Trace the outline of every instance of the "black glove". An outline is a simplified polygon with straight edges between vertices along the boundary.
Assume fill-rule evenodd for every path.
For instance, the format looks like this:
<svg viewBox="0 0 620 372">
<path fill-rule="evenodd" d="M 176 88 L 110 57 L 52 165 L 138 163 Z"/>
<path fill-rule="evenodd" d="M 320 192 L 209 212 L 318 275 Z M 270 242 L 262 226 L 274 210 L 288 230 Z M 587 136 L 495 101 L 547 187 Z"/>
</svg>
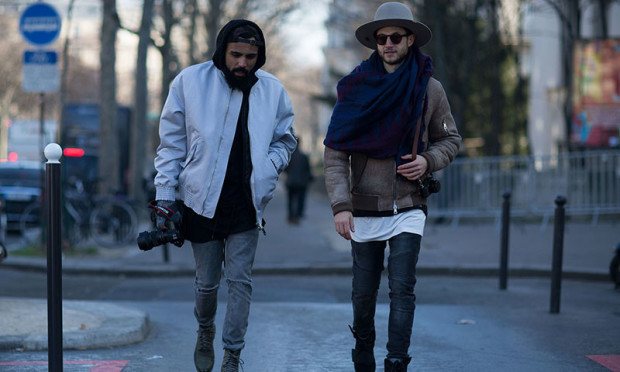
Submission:
<svg viewBox="0 0 620 372">
<path fill-rule="evenodd" d="M 175 201 L 158 200 L 155 207 L 154 207 L 156 227 L 161 230 L 175 230 L 175 221 L 173 221 L 173 215 L 176 219 L 180 214 L 178 207 Z"/>
</svg>

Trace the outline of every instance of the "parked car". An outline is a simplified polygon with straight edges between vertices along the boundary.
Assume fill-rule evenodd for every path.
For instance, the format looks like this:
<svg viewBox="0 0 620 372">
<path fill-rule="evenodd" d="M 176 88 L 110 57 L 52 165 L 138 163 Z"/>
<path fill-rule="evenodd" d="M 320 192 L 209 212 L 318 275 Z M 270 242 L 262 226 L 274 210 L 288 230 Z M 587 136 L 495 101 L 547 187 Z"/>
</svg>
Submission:
<svg viewBox="0 0 620 372">
<path fill-rule="evenodd" d="M 4 212 L 6 216 L 6 227 L 8 231 L 19 229 L 19 223 L 21 214 L 26 207 L 32 202 L 40 199 L 42 182 L 45 182 L 42 178 L 42 165 L 39 163 L 0 162 L 0 197 L 4 202 Z"/>
</svg>

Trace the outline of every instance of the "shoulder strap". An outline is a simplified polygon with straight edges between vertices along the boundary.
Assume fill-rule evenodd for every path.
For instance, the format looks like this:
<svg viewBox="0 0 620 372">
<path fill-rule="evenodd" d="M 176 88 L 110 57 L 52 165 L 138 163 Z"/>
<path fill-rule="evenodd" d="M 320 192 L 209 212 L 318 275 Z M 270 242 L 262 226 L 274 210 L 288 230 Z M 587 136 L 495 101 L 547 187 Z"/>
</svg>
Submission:
<svg viewBox="0 0 620 372">
<path fill-rule="evenodd" d="M 420 129 L 422 117 L 422 115 L 421 114 L 416 124 L 415 131 L 415 132 L 412 149 L 412 158 L 411 162 L 415 160 L 417 156 L 417 151 L 419 139 Z"/>
<path fill-rule="evenodd" d="M 419 119 L 418 119 L 416 124 L 414 137 L 412 149 L 412 158 L 411 162 L 415 160 L 417 156 L 417 151 L 421 126 L 421 121 L 424 115 L 425 111 L 426 100 L 427 96 L 425 95 L 423 101 L 422 113 L 420 115 Z"/>
</svg>

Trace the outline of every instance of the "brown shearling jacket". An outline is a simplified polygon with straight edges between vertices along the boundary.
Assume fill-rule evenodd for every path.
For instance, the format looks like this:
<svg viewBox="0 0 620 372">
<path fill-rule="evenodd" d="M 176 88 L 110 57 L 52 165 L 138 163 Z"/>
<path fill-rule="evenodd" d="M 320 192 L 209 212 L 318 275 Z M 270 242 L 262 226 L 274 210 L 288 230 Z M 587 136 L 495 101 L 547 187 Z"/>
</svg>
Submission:
<svg viewBox="0 0 620 372">
<path fill-rule="evenodd" d="M 394 158 L 380 159 L 369 158 L 365 154 L 344 152 L 325 147 L 324 154 L 324 171 L 326 187 L 334 215 L 341 211 L 392 212 L 418 206 L 426 205 L 426 199 L 422 198 L 418 181 L 410 181 L 396 173 L 396 162 Z M 424 117 L 426 130 L 421 134 L 425 150 L 417 155 L 424 157 L 428 163 L 427 175 L 448 166 L 456 156 L 460 147 L 461 139 L 456 127 L 445 92 L 440 82 L 431 77 L 428 84 L 427 91 L 428 106 Z"/>
</svg>

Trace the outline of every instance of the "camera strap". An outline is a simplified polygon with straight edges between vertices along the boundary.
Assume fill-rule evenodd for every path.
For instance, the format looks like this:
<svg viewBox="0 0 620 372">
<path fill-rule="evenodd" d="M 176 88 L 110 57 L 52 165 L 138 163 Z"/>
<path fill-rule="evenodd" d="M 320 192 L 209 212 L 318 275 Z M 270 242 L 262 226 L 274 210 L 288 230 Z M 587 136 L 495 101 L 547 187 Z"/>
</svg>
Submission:
<svg viewBox="0 0 620 372">
<path fill-rule="evenodd" d="M 417 156 L 417 151 L 419 139 L 419 137 L 421 129 L 421 121 L 425 110 L 421 110 L 423 111 L 418 119 L 415 127 L 414 138 L 412 148 L 412 158 L 411 162 L 415 160 Z M 426 103 L 426 94 L 424 97 L 424 103 Z M 423 107 L 425 106 L 424 104 Z"/>
<path fill-rule="evenodd" d="M 420 127 L 422 116 L 421 118 L 421 115 L 416 124 L 414 137 L 412 149 L 412 160 L 410 161 L 414 161 L 416 159 L 417 155 L 418 141 L 419 141 Z"/>
</svg>

